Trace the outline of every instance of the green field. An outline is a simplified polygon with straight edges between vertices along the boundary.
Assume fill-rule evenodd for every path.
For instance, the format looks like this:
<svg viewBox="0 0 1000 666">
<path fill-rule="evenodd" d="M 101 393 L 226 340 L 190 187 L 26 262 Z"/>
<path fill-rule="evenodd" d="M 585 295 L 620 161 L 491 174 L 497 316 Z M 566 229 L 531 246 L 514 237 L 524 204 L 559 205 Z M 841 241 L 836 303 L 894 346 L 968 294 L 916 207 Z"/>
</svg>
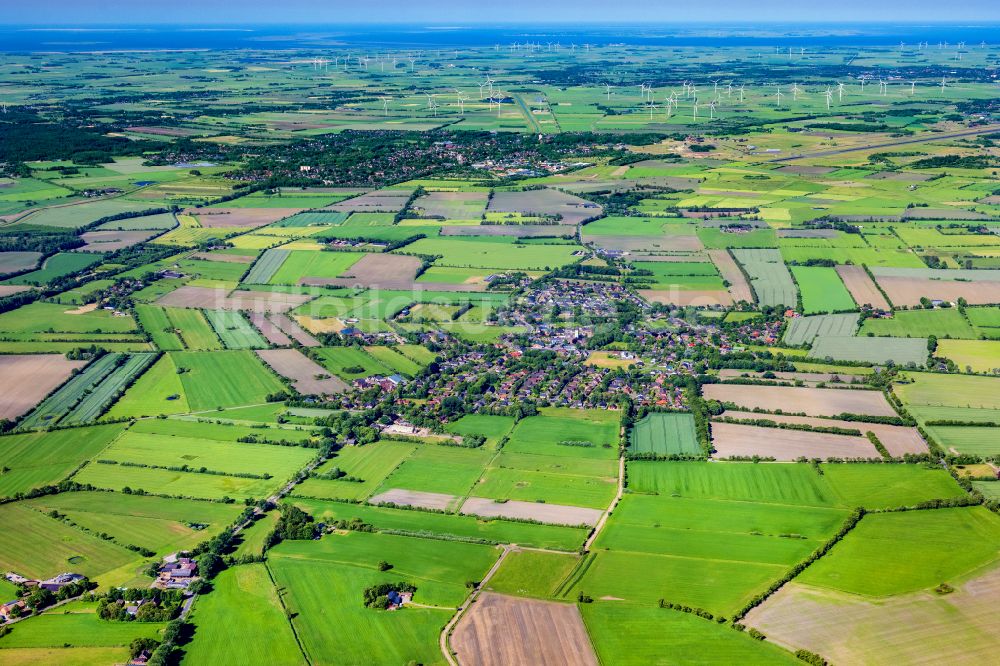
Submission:
<svg viewBox="0 0 1000 666">
<path fill-rule="evenodd" d="M 298 284 L 300 278 L 333 278 L 338 277 L 365 255 L 352 252 L 330 252 L 293 250 L 273 273 L 268 281 L 269 284 Z M 262 274 L 267 271 L 261 269 Z"/>
<path fill-rule="evenodd" d="M 482 237 L 469 240 L 462 238 L 449 238 L 421 239 L 407 246 L 401 252 L 409 254 L 436 255 L 441 257 L 435 264 L 442 266 L 516 270 L 547 270 L 572 263 L 577 259 L 572 254 L 582 249 L 577 245 L 565 245 L 519 244 L 501 237 L 494 237 L 487 241 Z"/>
<path fill-rule="evenodd" d="M 218 533 L 236 519 L 241 509 L 238 505 L 103 492 L 73 492 L 38 498 L 29 502 L 28 506 L 44 512 L 55 510 L 96 534 L 104 533 L 114 537 L 118 543 L 137 545 L 154 551 L 160 556 L 193 547 Z"/>
<path fill-rule="evenodd" d="M 205 317 L 202 311 L 194 309 L 178 308 L 168 308 L 166 311 L 171 323 L 182 340 L 186 349 L 195 350 L 214 350 L 223 348 L 222 344 Z"/>
<path fill-rule="evenodd" d="M 0 497 L 7 497 L 42 486 L 56 483 L 66 477 L 81 463 L 97 454 L 125 429 L 125 424 L 108 425 L 59 430 L 52 432 L 37 432 L 0 437 L 0 465 L 7 470 L 0 476 Z"/>
<path fill-rule="evenodd" d="M 501 439 L 510 432 L 514 425 L 514 419 L 510 417 L 471 414 L 467 414 L 458 420 L 448 424 L 446 428 L 448 432 L 460 435 L 467 435 L 478 434 L 487 437 L 486 445 L 492 448 L 496 447 Z"/>
<path fill-rule="evenodd" d="M 817 315 L 790 319 L 782 340 L 783 344 L 792 345 L 811 344 L 819 336 L 853 336 L 857 330 L 858 315 L 853 313 L 835 314 Z"/>
<path fill-rule="evenodd" d="M 116 317 L 106 310 L 98 310 L 77 314 L 68 314 L 75 309 L 63 305 L 38 301 L 0 315 L 0 331 L 7 333 L 43 333 L 52 331 L 63 333 L 127 333 L 135 330 L 135 321 L 130 317 Z"/>
<path fill-rule="evenodd" d="M 976 332 L 956 308 L 931 310 L 902 310 L 894 312 L 892 318 L 868 318 L 864 320 L 859 335 L 926 338 L 931 335 L 941 338 L 976 338 Z"/>
<path fill-rule="evenodd" d="M 283 390 L 284 385 L 266 369 L 256 355 L 249 351 L 226 351 L 222 352 L 175 352 L 171 354 L 177 368 L 186 370 L 180 376 L 188 406 L 194 412 L 222 407 L 264 403 L 267 395 Z"/>
<path fill-rule="evenodd" d="M 891 362 L 896 365 L 914 364 L 916 366 L 924 366 L 928 357 L 927 340 L 922 338 L 895 338 L 887 337 L 879 338 L 876 343 L 865 337 L 816 336 L 809 354 L 809 358 L 820 360 L 853 361 L 876 364 L 887 364 Z"/>
<path fill-rule="evenodd" d="M 894 390 L 904 403 L 946 407 L 1000 409 L 1000 379 L 980 376 L 966 376 L 951 374 L 907 373 L 907 378 L 912 379 L 913 383 L 894 383 Z"/>
<path fill-rule="evenodd" d="M 493 455 L 490 451 L 457 447 L 425 445 L 418 447 L 406 460 L 385 479 L 378 492 L 396 488 L 419 491 L 449 494 L 461 497 L 468 494 L 483 472 L 483 468 Z"/>
<path fill-rule="evenodd" d="M 464 582 L 480 579 L 496 558 L 498 553 L 489 546 L 379 534 L 351 533 L 328 536 L 320 541 L 285 542 L 270 552 L 268 565 L 278 586 L 285 589 L 283 601 L 293 615 L 292 623 L 307 655 L 313 663 L 401 664 L 413 661 L 430 665 L 444 662 L 437 643 L 440 630 L 467 594 Z M 365 608 L 361 602 L 363 588 L 373 584 L 394 581 L 409 581 L 417 586 L 414 602 L 442 608 L 407 608 L 393 613 Z M 379 573 L 376 564 L 383 560 L 393 565 L 391 570 Z M 344 601 L 334 604 L 328 602 L 332 598 Z"/>
<path fill-rule="evenodd" d="M 996 544 L 1000 538 L 1000 519 L 981 506 L 925 511 L 869 515 L 825 557 L 808 568 L 798 579 L 803 583 L 867 596 L 878 597 L 913 592 L 955 580 L 981 566 L 998 559 Z"/>
<path fill-rule="evenodd" d="M 489 589 L 498 593 L 519 596 L 546 598 L 552 597 L 577 565 L 580 558 L 576 555 L 529 551 L 514 551 L 505 559 L 503 564 L 489 583 Z"/>
<path fill-rule="evenodd" d="M 0 639 L 0 659 L 9 664 L 5 655 L 11 650 L 22 648 L 60 648 L 52 654 L 56 660 L 48 663 L 65 663 L 61 657 L 63 652 L 70 656 L 77 648 L 98 648 L 127 647 L 133 639 L 141 637 L 158 638 L 166 623 L 126 622 L 110 622 L 99 619 L 96 613 L 96 603 L 75 603 L 65 608 L 57 608 L 20 623 L 6 636 Z"/>
<path fill-rule="evenodd" d="M 346 447 L 339 450 L 334 458 L 317 468 L 314 476 L 328 473 L 335 467 L 362 481 L 358 482 L 310 478 L 296 487 L 296 494 L 308 497 L 332 499 L 363 499 L 369 496 L 393 470 L 412 454 L 416 448 L 415 444 L 387 441 L 383 441 L 358 447 Z"/>
<path fill-rule="evenodd" d="M 165 309 L 150 305 L 136 305 L 135 310 L 137 319 L 143 330 L 149 334 L 156 347 L 164 351 L 178 351 L 184 349 L 184 344 L 178 335 L 174 326 L 170 320 Z"/>
<path fill-rule="evenodd" d="M 505 452 L 536 454 L 574 458 L 603 459 L 612 459 L 617 457 L 619 421 L 617 413 L 608 411 L 555 408 L 542 408 L 538 416 L 529 417 L 520 421 L 511 433 L 509 443 L 504 447 Z M 591 446 L 564 445 L 564 442 L 586 442 Z"/>
<path fill-rule="evenodd" d="M 743 633 L 687 613 L 656 608 L 653 604 L 624 604 L 618 601 L 597 600 L 593 603 L 580 606 L 589 634 L 602 663 L 641 666 L 656 664 L 664 666 L 680 666 L 692 663 L 692 658 L 702 664 L 740 664 L 766 666 L 802 663 L 773 643 L 755 640 Z"/>
<path fill-rule="evenodd" d="M 213 580 L 213 593 L 199 599 L 191 619 L 194 625 L 194 640 L 185 646 L 185 659 L 192 664 L 208 663 L 298 665 L 306 663 L 283 609 L 279 595 L 264 564 L 251 564 L 230 568 Z M 238 632 L 231 631 L 235 623 L 242 629 Z"/>
<path fill-rule="evenodd" d="M 357 378 L 375 375 L 388 375 L 393 373 L 392 369 L 361 348 L 353 347 L 337 347 L 317 348 L 313 350 L 322 366 L 334 374 L 347 381 Z"/>
<path fill-rule="evenodd" d="M 15 571 L 25 576 L 46 578 L 64 571 L 73 571 L 95 578 L 131 563 L 138 564 L 141 558 L 138 554 L 58 521 L 24 505 L 11 503 L 0 506 L 0 522 L 5 530 L 18 535 L 18 539 L 12 539 L 0 555 L 0 566 L 6 571 Z"/>
<path fill-rule="evenodd" d="M 795 307 L 797 302 L 797 294 L 796 285 L 783 261 L 780 251 L 767 249 L 739 249 L 732 252 L 736 260 L 743 266 L 750 278 L 752 288 L 760 305 Z"/>
<path fill-rule="evenodd" d="M 268 347 L 268 343 L 263 337 L 240 312 L 224 310 L 206 310 L 205 315 L 208 321 L 227 349 L 263 349 Z"/>
<path fill-rule="evenodd" d="M 798 286 L 801 296 L 805 314 L 827 313 L 854 310 L 856 306 L 851 296 L 834 268 L 818 266 L 791 266 L 791 272 Z"/>
<path fill-rule="evenodd" d="M 662 413 L 652 412 L 634 425 L 630 435 L 628 450 L 631 453 L 651 453 L 657 455 L 666 455 L 677 454 L 696 455 L 702 451 L 696 435 L 693 415 L 678 413 Z"/>
</svg>

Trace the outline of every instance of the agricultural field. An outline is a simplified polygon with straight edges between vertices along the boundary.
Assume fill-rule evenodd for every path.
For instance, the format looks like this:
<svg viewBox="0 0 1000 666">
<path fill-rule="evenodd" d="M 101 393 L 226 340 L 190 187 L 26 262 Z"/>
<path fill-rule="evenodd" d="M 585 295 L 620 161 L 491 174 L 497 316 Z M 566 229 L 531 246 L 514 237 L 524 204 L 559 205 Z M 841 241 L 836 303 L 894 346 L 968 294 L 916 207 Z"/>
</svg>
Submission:
<svg viewBox="0 0 1000 666">
<path fill-rule="evenodd" d="M 654 412 L 637 422 L 631 431 L 628 449 L 630 453 L 647 453 L 664 456 L 674 454 L 698 454 L 701 449 L 696 436 L 694 418 L 689 414 L 658 413 Z"/>
<path fill-rule="evenodd" d="M 0 577 L 0 664 L 126 664 L 151 639 L 149 664 L 636 664 L 981 664 L 1000 655 L 1000 236 L 994 28 L 982 7 L 914 9 L 890 31 L 865 23 L 803 22 L 797 7 L 779 24 L 657 26 L 654 15 L 637 33 L 606 24 L 590 6 L 563 13 L 589 25 L 441 30 L 426 7 L 412 7 L 429 18 L 401 30 L 338 28 L 231 30 L 224 11 L 210 36 L 181 25 L 119 31 L 115 24 L 53 37 L 44 20 L 4 33 L 0 95 L 0 383 L 0 571 L 42 580 L 69 571 L 90 577 L 96 595 L 145 596 L 165 559 L 188 551 L 198 567 L 180 618 L 155 622 L 102 620 L 96 599 L 85 595 L 7 624 L 8 600 L 46 601 Z"/>
</svg>

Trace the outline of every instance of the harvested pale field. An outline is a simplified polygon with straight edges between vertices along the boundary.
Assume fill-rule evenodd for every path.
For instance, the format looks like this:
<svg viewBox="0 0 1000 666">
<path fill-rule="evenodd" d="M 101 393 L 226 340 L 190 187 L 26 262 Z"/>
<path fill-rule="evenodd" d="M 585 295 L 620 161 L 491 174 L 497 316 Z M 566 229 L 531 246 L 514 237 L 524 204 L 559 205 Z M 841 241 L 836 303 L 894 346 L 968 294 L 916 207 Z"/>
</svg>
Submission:
<svg viewBox="0 0 1000 666">
<path fill-rule="evenodd" d="M 271 344 L 278 346 L 289 346 L 292 342 L 290 338 L 274 324 L 262 313 L 255 312 L 250 314 L 249 318 L 251 322 L 261 333 L 267 340 Z"/>
<path fill-rule="evenodd" d="M 777 172 L 794 174 L 799 175 L 823 175 L 835 171 L 836 169 L 832 167 L 797 165 L 786 165 L 774 170 Z"/>
<path fill-rule="evenodd" d="M 341 393 L 348 389 L 348 385 L 337 377 L 333 376 L 325 369 L 295 349 L 276 349 L 272 350 L 257 350 L 257 355 L 273 370 L 278 374 L 292 381 L 295 390 L 304 395 L 336 394 Z"/>
<path fill-rule="evenodd" d="M 369 503 L 377 505 L 392 504 L 399 506 L 406 506 L 445 511 L 450 510 L 455 502 L 461 498 L 448 494 L 398 489 L 391 489 L 369 498 Z"/>
<path fill-rule="evenodd" d="M 886 180 L 908 182 L 921 182 L 929 180 L 935 174 L 928 174 L 911 172 L 893 171 L 884 171 L 870 174 L 864 177 L 867 179 L 878 180 Z"/>
<path fill-rule="evenodd" d="M 703 390 L 705 398 L 734 403 L 743 408 L 792 413 L 800 412 L 814 416 L 836 416 L 844 413 L 875 416 L 893 416 L 897 415 L 882 393 L 874 390 L 863 390 L 724 384 L 707 384 Z"/>
<path fill-rule="evenodd" d="M 237 290 L 227 294 L 225 289 L 191 286 L 185 285 L 163 296 L 157 301 L 158 305 L 170 307 L 230 310 L 240 310 L 256 312 L 285 312 L 304 303 L 314 297 L 306 294 L 292 294 L 277 292 L 261 292 Z"/>
<path fill-rule="evenodd" d="M 727 250 L 717 249 L 707 251 L 710 257 L 724 281 L 729 282 L 728 290 L 734 302 L 744 301 L 748 303 L 754 302 L 751 288 L 739 266 Z"/>
<path fill-rule="evenodd" d="M 85 252 L 112 252 L 144 242 L 161 233 L 161 230 L 148 230 L 126 231 L 108 230 L 106 231 L 92 231 L 81 234 L 81 239 L 87 243 L 76 250 Z"/>
<path fill-rule="evenodd" d="M 956 591 L 946 595 L 922 592 L 876 600 L 790 583 L 748 614 L 744 623 L 761 631 L 772 641 L 790 649 L 808 649 L 837 664 L 869 664 L 879 666 L 957 664 L 976 665 L 994 663 L 1000 648 L 1000 568 L 994 568 L 960 585 L 955 585 Z"/>
<path fill-rule="evenodd" d="M 511 500 L 500 502 L 493 499 L 469 497 L 462 506 L 460 512 L 465 514 L 491 518 L 493 517 L 532 520 L 552 524 L 574 526 L 585 525 L 594 527 L 603 513 L 601 510 L 571 506 Z"/>
<path fill-rule="evenodd" d="M 0 419 L 14 419 L 28 412 L 50 393 L 68 379 L 74 370 L 86 366 L 86 361 L 69 361 L 61 354 L 32 354 L 28 355 L 10 355 L 0 356 L 0 385 L 6 388 L 0 393 Z"/>
<path fill-rule="evenodd" d="M 202 208 L 185 210 L 185 214 L 196 216 L 202 227 L 209 228 L 257 228 L 262 227 L 300 212 L 305 209 L 299 208 Z"/>
<path fill-rule="evenodd" d="M 805 431 L 734 424 L 716 421 L 712 423 L 712 441 L 715 452 L 712 457 L 719 459 L 756 456 L 771 457 L 779 461 L 793 461 L 801 457 L 825 459 L 831 457 L 851 459 L 863 458 L 880 459 L 880 454 L 866 437 L 840 435 Z"/>
<path fill-rule="evenodd" d="M 29 290 L 34 288 L 30 286 L 10 285 L 0 285 L 0 297 L 4 297 Z"/>
<path fill-rule="evenodd" d="M 496 236 L 527 237 L 558 237 L 575 235 L 576 226 L 563 224 L 553 225 L 522 224 L 498 225 L 488 225 L 460 226 L 455 225 L 442 227 L 440 236 Z"/>
<path fill-rule="evenodd" d="M 915 306 L 920 304 L 921 297 L 952 302 L 957 302 L 959 298 L 964 298 L 970 305 L 983 305 L 1000 303 L 1000 281 L 967 281 L 945 280 L 915 277 L 887 276 L 877 276 L 877 282 L 893 304 L 897 306 Z"/>
<path fill-rule="evenodd" d="M 839 383 L 850 383 L 852 378 L 864 375 L 828 373 L 798 372 L 772 372 L 776 379 L 770 380 L 763 377 L 763 373 L 740 369 L 721 369 L 718 376 L 722 379 L 729 379 L 747 376 L 754 379 L 764 381 L 802 381 L 806 383 L 832 382 Z"/>
<path fill-rule="evenodd" d="M 416 274 L 421 265 L 421 260 L 414 256 L 383 253 L 384 254 L 366 254 L 340 276 L 335 278 L 301 278 L 298 284 L 312 286 L 361 287 L 375 289 L 400 290 L 404 291 L 413 290 L 479 292 L 486 291 L 486 283 L 457 284 L 429 282 L 416 282 Z"/>
<path fill-rule="evenodd" d="M 801 424 L 819 427 L 834 427 L 857 430 L 863 433 L 873 432 L 893 457 L 901 457 L 907 453 L 914 454 L 927 453 L 928 449 L 925 442 L 915 427 L 898 426 L 812 417 L 805 417 L 781 415 L 762 415 L 758 413 L 734 411 L 725 411 L 724 416 L 736 419 L 754 419 L 765 418 L 780 423 Z"/>
<path fill-rule="evenodd" d="M 360 196 L 333 204 L 323 209 L 341 212 L 375 212 L 398 213 L 404 208 L 413 192 L 412 190 L 380 190 L 380 191 L 365 193 Z"/>
<path fill-rule="evenodd" d="M 247 255 L 227 254 L 219 252 L 196 252 L 189 256 L 193 259 L 231 263 L 253 264 L 256 259 L 254 255 Z"/>
<path fill-rule="evenodd" d="M 469 220 L 476 220 L 480 219 L 485 210 L 489 196 L 487 192 L 430 192 L 416 199 L 411 206 L 411 210 L 418 212 L 423 217 L 438 217 L 446 219 Z"/>
<path fill-rule="evenodd" d="M 0 275 L 4 275 L 31 270 L 37 266 L 43 255 L 41 252 L 21 251 L 11 251 L 9 252 L 0 252 Z"/>
<path fill-rule="evenodd" d="M 733 304 L 733 298 L 729 291 L 721 290 L 637 290 L 641 297 L 652 303 L 671 304 L 681 306 L 709 307 L 714 306 L 729 306 Z"/>
<path fill-rule="evenodd" d="M 603 207 L 571 194 L 551 189 L 540 189 L 515 192 L 495 192 L 486 210 L 490 212 L 511 212 L 529 215 L 549 215 L 559 217 L 562 224 L 569 225 L 576 225 L 586 220 L 603 215 Z"/>
<path fill-rule="evenodd" d="M 321 346 L 319 342 L 303 329 L 294 321 L 285 315 L 277 313 L 270 314 L 270 320 L 285 334 L 298 342 L 305 347 L 314 347 Z"/>
<path fill-rule="evenodd" d="M 863 267 L 854 265 L 837 265 L 836 270 L 854 301 L 861 306 L 866 305 L 886 311 L 890 310 L 890 305 Z"/>
<path fill-rule="evenodd" d="M 990 215 L 976 211 L 953 208 L 932 208 L 915 207 L 906 209 L 903 215 L 904 219 L 954 220 L 988 220 L 992 219 Z"/>
<path fill-rule="evenodd" d="M 572 604 L 512 597 L 485 591 L 458 622 L 451 638 L 451 643 L 460 663 L 481 666 L 597 666 L 598 662 L 578 609 Z"/>
<path fill-rule="evenodd" d="M 339 332 L 348 326 L 346 323 L 340 319 L 335 317 L 325 318 L 316 318 L 304 315 L 295 315 L 295 319 L 302 327 L 315 334 Z"/>
</svg>

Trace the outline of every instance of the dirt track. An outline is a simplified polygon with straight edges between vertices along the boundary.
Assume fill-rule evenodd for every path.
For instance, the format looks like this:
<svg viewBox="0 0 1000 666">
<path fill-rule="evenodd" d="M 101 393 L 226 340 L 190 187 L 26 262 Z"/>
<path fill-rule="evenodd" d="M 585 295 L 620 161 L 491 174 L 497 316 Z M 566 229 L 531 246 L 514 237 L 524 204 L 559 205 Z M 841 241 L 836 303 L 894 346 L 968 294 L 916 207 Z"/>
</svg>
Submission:
<svg viewBox="0 0 1000 666">
<path fill-rule="evenodd" d="M 597 666 L 598 662 L 576 605 L 530 599 L 524 599 L 484 592 L 459 622 L 451 639 L 451 644 L 461 664 L 482 666 Z"/>
</svg>

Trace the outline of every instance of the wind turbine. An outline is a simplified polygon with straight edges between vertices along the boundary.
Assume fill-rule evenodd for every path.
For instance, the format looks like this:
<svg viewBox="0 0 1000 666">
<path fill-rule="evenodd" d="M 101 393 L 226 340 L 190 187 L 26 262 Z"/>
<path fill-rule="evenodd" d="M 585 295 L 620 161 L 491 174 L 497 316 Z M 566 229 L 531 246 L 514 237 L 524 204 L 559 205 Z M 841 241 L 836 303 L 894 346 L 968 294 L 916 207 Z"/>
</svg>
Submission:
<svg viewBox="0 0 1000 666">
<path fill-rule="evenodd" d="M 797 83 L 794 83 L 792 87 L 793 101 L 797 101 L 797 95 L 799 94 L 800 90 Z"/>
<path fill-rule="evenodd" d="M 782 94 L 779 85 L 775 84 L 776 86 L 776 101 L 777 99 L 776 107 L 779 108 L 781 107 L 781 100 Z"/>
<path fill-rule="evenodd" d="M 650 99 L 648 103 L 648 105 L 650 116 L 650 120 L 653 120 L 653 116 L 654 112 L 655 109 L 659 108 L 659 106 L 655 104 L 654 100 Z"/>
<path fill-rule="evenodd" d="M 911 87 L 910 96 L 912 97 L 915 93 L 915 81 L 911 81 Z"/>
<path fill-rule="evenodd" d="M 832 94 L 832 90 L 829 86 L 825 92 L 826 102 L 826 106 L 828 111 L 830 110 Z"/>
<path fill-rule="evenodd" d="M 390 98 L 387 96 L 385 96 L 381 98 L 383 103 L 384 114 L 387 118 L 388 114 L 388 106 Z"/>
<path fill-rule="evenodd" d="M 838 83 L 838 101 L 842 101 L 845 87 L 842 81 L 841 83 Z"/>
<path fill-rule="evenodd" d="M 714 100 L 709 103 L 710 115 L 710 120 L 714 120 L 714 116 L 716 104 Z"/>
<path fill-rule="evenodd" d="M 697 98 L 695 98 L 693 103 L 692 106 L 692 116 L 693 120 L 697 120 L 698 111 L 699 105 Z"/>
<path fill-rule="evenodd" d="M 741 105 L 744 101 L 744 92 L 745 84 L 741 84 L 739 87 L 739 93 L 740 101 Z"/>
<path fill-rule="evenodd" d="M 607 99 L 610 103 L 610 99 L 612 92 L 612 88 L 611 84 L 605 83 Z"/>
<path fill-rule="evenodd" d="M 946 79 L 945 77 L 942 77 L 941 84 L 941 95 L 944 95 L 945 91 Z"/>
</svg>

